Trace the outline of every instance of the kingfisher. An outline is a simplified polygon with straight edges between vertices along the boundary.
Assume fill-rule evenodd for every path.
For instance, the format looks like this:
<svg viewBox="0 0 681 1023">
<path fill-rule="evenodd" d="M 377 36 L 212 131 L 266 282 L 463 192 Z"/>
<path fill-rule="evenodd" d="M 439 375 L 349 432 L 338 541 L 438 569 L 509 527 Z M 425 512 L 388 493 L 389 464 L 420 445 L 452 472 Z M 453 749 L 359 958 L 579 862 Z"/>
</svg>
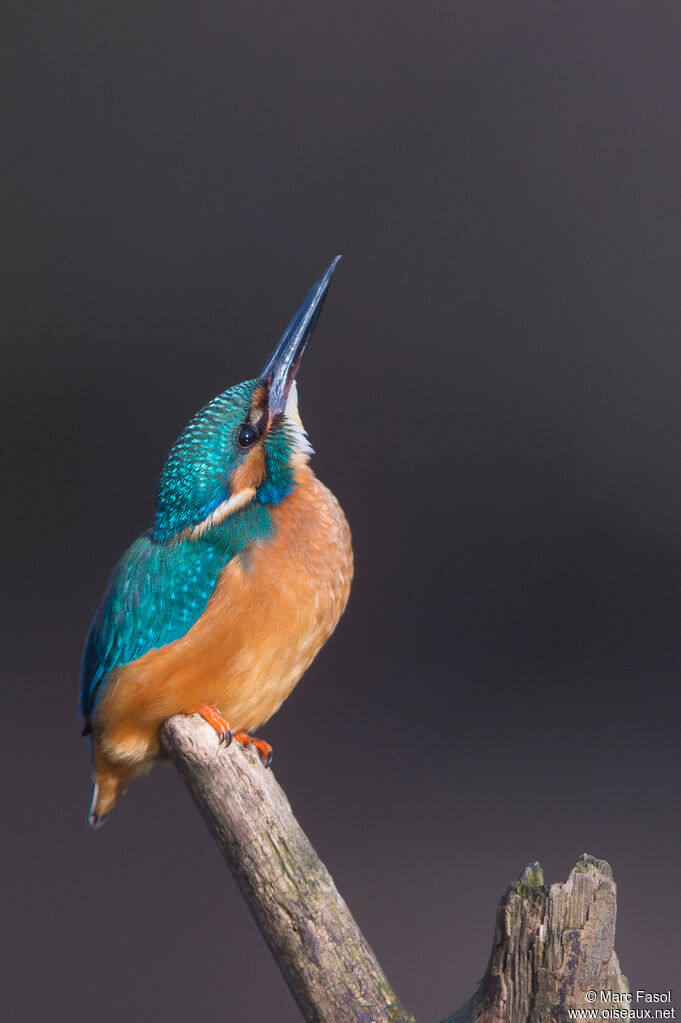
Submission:
<svg viewBox="0 0 681 1023">
<path fill-rule="evenodd" d="M 192 418 L 171 449 L 158 481 L 153 524 L 130 546 L 117 565 L 87 635 L 80 672 L 80 710 L 93 755 L 91 796 L 86 821 L 91 828 L 100 825 L 133 780 L 163 756 L 159 733 L 164 721 L 177 714 L 200 713 L 226 745 L 232 740 L 256 748 L 267 767 L 272 757 L 271 745 L 252 734 L 276 712 L 333 631 L 347 603 L 354 569 L 349 527 L 338 500 L 315 476 L 309 464 L 312 449 L 298 411 L 296 376 L 340 257 L 335 258 L 305 298 L 259 376 L 223 391 Z"/>
</svg>

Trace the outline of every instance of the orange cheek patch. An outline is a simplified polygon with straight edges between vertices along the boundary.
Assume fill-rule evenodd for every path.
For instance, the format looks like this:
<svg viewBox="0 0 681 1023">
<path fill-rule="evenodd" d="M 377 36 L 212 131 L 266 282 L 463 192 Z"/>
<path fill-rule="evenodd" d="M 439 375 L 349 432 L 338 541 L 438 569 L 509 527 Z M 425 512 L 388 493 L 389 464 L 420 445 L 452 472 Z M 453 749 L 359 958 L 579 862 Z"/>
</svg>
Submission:
<svg viewBox="0 0 681 1023">
<path fill-rule="evenodd" d="M 234 495 L 246 489 L 256 490 L 263 481 L 265 474 L 265 458 L 263 446 L 260 442 L 251 450 L 244 460 L 232 474 L 229 481 L 230 491 Z"/>
<path fill-rule="evenodd" d="M 249 419 L 252 422 L 256 422 L 264 410 L 267 394 L 267 389 L 264 384 L 258 384 L 254 390 L 252 395 Z"/>
</svg>

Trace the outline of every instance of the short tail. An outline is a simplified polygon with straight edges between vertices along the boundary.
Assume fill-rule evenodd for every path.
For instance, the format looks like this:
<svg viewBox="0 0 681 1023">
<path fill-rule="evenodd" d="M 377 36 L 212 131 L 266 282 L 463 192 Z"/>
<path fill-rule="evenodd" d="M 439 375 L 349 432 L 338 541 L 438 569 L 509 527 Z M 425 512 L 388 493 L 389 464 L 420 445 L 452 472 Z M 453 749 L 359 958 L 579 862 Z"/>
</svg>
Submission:
<svg viewBox="0 0 681 1023">
<path fill-rule="evenodd" d="M 108 815 L 136 777 L 151 765 L 144 762 L 131 763 L 110 761 L 104 756 L 95 752 L 95 764 L 91 786 L 90 799 L 86 817 L 87 826 L 94 829 L 100 827 L 104 822 Z"/>
<path fill-rule="evenodd" d="M 104 822 L 107 816 L 98 814 L 97 809 L 99 798 L 99 784 L 94 776 L 91 783 L 90 799 L 86 817 L 86 825 L 90 828 L 94 829 L 100 827 Z"/>
</svg>

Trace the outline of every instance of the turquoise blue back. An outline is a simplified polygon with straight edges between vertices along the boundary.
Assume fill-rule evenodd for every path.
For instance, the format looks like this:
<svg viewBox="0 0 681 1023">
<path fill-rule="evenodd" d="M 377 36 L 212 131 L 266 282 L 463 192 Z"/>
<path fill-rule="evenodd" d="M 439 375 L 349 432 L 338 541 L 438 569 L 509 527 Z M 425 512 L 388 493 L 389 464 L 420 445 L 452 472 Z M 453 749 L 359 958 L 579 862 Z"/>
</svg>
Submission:
<svg viewBox="0 0 681 1023">
<path fill-rule="evenodd" d="M 169 453 L 158 484 L 154 525 L 129 548 L 116 568 L 88 634 L 81 667 L 80 706 L 87 730 L 110 671 L 182 637 L 203 614 L 223 567 L 250 542 L 266 538 L 273 527 L 268 506 L 279 503 L 292 489 L 293 477 L 289 461 L 292 437 L 282 417 L 273 423 L 264 440 L 265 476 L 252 503 L 208 530 L 199 539 L 177 539 L 183 532 L 204 521 L 230 494 L 231 477 L 248 455 L 237 443 L 238 430 L 248 418 L 257 379 L 233 387 L 211 401 L 188 424 Z"/>
<path fill-rule="evenodd" d="M 87 728 L 111 670 L 182 637 L 201 616 L 213 592 L 220 573 L 230 560 L 250 542 L 257 539 L 266 539 L 273 527 L 268 506 L 255 503 L 214 528 L 198 539 L 161 543 L 153 541 L 151 529 L 133 543 L 115 569 L 103 600 L 88 633 L 81 669 L 80 708 Z"/>
</svg>

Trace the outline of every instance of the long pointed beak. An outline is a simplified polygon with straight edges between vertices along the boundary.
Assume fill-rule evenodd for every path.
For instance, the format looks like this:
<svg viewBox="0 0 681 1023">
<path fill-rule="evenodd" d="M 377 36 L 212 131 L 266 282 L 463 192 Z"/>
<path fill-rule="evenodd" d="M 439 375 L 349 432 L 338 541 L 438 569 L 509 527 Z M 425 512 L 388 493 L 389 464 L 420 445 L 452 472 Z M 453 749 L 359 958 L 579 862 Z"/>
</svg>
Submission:
<svg viewBox="0 0 681 1023">
<path fill-rule="evenodd" d="M 335 269 L 341 257 L 337 256 L 309 292 L 279 341 L 273 353 L 259 376 L 268 385 L 268 408 L 270 420 L 278 413 L 284 413 L 289 392 L 309 341 L 315 327 Z"/>
</svg>

